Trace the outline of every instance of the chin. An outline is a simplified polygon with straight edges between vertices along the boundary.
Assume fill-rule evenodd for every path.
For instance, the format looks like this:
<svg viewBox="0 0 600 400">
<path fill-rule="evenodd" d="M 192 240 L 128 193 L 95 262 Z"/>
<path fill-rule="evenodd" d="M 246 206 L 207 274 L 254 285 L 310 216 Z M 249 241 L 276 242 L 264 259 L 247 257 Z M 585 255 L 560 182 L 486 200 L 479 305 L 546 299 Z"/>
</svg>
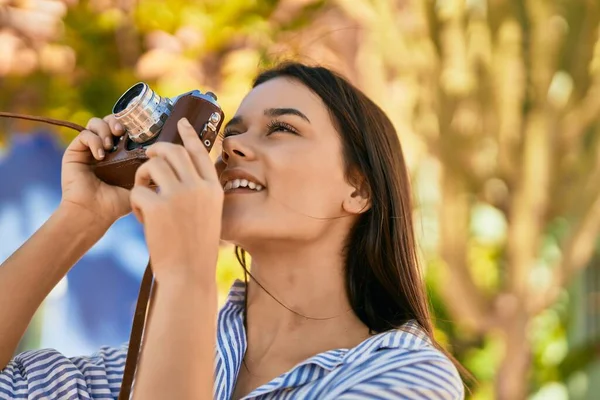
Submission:
<svg viewBox="0 0 600 400">
<path fill-rule="evenodd" d="M 275 225 L 267 220 L 255 217 L 246 218 L 230 218 L 224 217 L 222 222 L 221 233 L 221 240 L 241 247 L 246 249 L 253 248 L 272 241 L 277 241 L 281 233 L 281 227 Z"/>
<path fill-rule="evenodd" d="M 229 243 L 237 245 L 241 245 L 241 240 L 243 241 L 244 236 L 243 232 L 241 232 L 238 230 L 234 228 L 222 226 L 221 236 L 221 240 L 222 240 Z"/>
<path fill-rule="evenodd" d="M 244 216 L 243 213 L 230 213 L 224 212 L 222 221 L 221 232 L 221 239 L 231 243 L 241 245 L 249 239 L 258 236 L 257 227 L 261 223 L 257 218 L 253 218 L 250 216 Z"/>
</svg>

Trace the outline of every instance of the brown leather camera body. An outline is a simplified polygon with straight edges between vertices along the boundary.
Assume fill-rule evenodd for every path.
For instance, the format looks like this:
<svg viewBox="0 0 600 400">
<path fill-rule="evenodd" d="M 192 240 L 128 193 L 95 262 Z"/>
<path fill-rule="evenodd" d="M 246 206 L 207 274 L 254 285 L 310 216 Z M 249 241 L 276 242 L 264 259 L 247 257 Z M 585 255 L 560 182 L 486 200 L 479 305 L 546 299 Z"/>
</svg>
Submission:
<svg viewBox="0 0 600 400">
<path fill-rule="evenodd" d="M 148 143 L 140 144 L 132 141 L 127 134 L 115 139 L 115 146 L 112 151 L 108 152 L 103 160 L 96 163 L 94 171 L 97 177 L 108 184 L 130 189 L 133 185 L 137 168 L 149 159 L 145 153 L 145 148 L 156 142 L 166 142 L 178 144 L 182 144 L 177 127 L 177 122 L 182 118 L 186 117 L 195 129 L 208 152 L 212 149 L 224 118 L 224 113 L 215 103 L 193 94 L 185 94 L 178 99 L 170 115 L 166 120 L 159 135 Z"/>
</svg>

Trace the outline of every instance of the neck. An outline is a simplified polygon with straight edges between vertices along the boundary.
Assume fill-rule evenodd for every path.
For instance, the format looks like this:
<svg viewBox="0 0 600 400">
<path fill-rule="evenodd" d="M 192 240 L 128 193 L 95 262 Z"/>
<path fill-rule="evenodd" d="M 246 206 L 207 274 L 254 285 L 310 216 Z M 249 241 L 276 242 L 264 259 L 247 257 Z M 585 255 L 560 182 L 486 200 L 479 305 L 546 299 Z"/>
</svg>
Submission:
<svg viewBox="0 0 600 400">
<path fill-rule="evenodd" d="M 275 250 L 252 251 L 252 275 L 264 288 L 260 287 L 254 280 L 250 278 L 247 290 L 248 302 L 247 317 L 248 333 L 248 351 L 258 358 L 267 357 L 270 352 L 281 351 L 279 343 L 289 345 L 291 339 L 300 345 L 290 351 L 296 351 L 300 358 L 333 348 L 351 347 L 368 337 L 368 330 L 352 311 L 345 289 L 344 262 L 341 241 L 336 247 L 326 241 L 321 241 L 304 246 L 289 248 L 278 244 Z"/>
<path fill-rule="evenodd" d="M 276 253 L 252 254 L 252 267 L 251 272 L 254 277 L 263 287 L 288 308 L 300 314 L 313 318 L 327 318 L 348 310 L 350 306 L 345 290 L 344 261 L 340 251 L 324 251 L 314 245 L 300 249 L 296 247 L 289 251 L 280 248 Z M 251 280 L 249 284 L 248 306 L 257 309 L 268 309 L 275 320 L 286 320 L 299 318 L 296 314 L 283 307 L 255 282 Z"/>
</svg>

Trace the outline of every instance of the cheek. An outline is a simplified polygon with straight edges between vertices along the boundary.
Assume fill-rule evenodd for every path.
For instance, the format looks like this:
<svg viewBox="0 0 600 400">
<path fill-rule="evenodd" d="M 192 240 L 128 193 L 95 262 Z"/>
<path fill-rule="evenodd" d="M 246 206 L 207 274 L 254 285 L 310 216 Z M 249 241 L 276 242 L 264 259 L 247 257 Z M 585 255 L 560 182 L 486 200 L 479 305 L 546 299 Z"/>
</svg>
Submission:
<svg viewBox="0 0 600 400">
<path fill-rule="evenodd" d="M 310 150 L 302 151 L 297 150 L 284 152 L 285 156 L 277 157 L 271 157 L 268 164 L 264 162 L 268 172 L 268 177 L 271 182 L 269 194 L 274 201 L 281 203 L 288 208 L 290 213 L 296 212 L 302 214 L 319 218 L 329 217 L 341 210 L 343 188 L 345 184 L 343 170 L 341 162 L 336 156 L 330 152 L 320 151 L 313 146 Z"/>
</svg>

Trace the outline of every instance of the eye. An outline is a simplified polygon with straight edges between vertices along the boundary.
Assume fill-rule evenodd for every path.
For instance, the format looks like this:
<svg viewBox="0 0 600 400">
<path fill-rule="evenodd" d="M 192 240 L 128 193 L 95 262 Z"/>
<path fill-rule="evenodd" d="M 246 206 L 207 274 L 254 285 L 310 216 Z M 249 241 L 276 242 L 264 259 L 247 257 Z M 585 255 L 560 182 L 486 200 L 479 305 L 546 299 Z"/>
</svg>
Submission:
<svg viewBox="0 0 600 400">
<path fill-rule="evenodd" d="M 226 137 L 233 136 L 238 134 L 240 133 L 232 129 L 225 129 L 222 134 L 223 139 L 228 138 Z"/>
<path fill-rule="evenodd" d="M 276 132 L 286 132 L 294 134 L 298 134 L 298 132 L 296 128 L 289 124 L 278 120 L 272 120 L 271 122 L 267 124 L 268 135 L 269 134 Z"/>
</svg>

